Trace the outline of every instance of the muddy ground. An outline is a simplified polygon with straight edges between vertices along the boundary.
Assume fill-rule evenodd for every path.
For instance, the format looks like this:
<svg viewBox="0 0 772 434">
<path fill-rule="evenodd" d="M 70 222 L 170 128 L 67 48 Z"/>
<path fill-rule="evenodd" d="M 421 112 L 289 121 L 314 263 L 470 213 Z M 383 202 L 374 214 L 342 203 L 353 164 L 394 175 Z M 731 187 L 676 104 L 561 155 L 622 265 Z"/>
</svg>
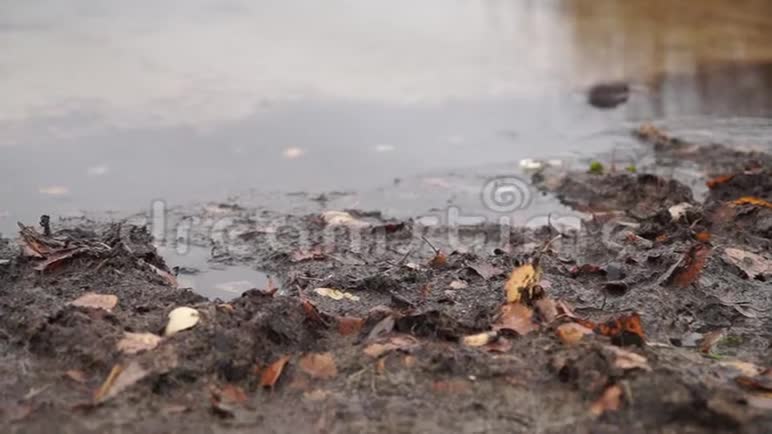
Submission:
<svg viewBox="0 0 772 434">
<path fill-rule="evenodd" d="M 530 229 L 482 225 L 453 228 L 386 219 L 381 214 L 356 211 L 295 216 L 228 203 L 172 211 L 169 227 L 197 219 L 185 238 L 211 251 L 213 261 L 248 265 L 273 274 L 276 287 L 255 288 L 232 300 L 209 300 L 175 284 L 174 274 L 156 252 L 147 229 L 133 224 L 52 220 L 53 234 L 31 221 L 17 240 L 0 240 L 0 419 L 5 433 L 154 432 L 527 432 L 532 433 L 772 432 L 772 268 L 769 263 L 772 239 L 772 160 L 768 154 L 739 152 L 716 144 L 685 143 L 648 126 L 637 131 L 663 161 L 678 159 L 700 166 L 709 185 L 704 201 L 679 182 L 644 173 L 539 172 L 533 183 L 588 216 L 581 230 L 560 233 L 557 227 Z M 164 336 L 171 310 L 183 306 L 195 309 L 199 320 L 188 329 L 127 347 L 127 332 Z M 505 288 L 512 270 L 530 266 L 542 274 L 521 285 L 522 299 L 510 305 Z M 87 293 L 114 295 L 116 299 L 81 299 Z"/>
</svg>

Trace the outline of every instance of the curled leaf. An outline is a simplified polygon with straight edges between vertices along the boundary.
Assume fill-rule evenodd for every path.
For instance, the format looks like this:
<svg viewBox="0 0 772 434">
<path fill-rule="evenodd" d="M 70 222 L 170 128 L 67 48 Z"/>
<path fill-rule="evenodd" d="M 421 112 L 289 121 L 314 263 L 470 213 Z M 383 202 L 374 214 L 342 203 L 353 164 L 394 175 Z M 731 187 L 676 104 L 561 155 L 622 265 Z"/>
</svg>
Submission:
<svg viewBox="0 0 772 434">
<path fill-rule="evenodd" d="M 532 319 L 533 315 L 533 311 L 523 304 L 515 303 L 502 306 L 500 316 L 498 320 L 492 327 L 496 330 L 511 330 L 522 336 L 527 334 L 534 330 L 538 329 L 538 325 L 534 323 Z"/>
<path fill-rule="evenodd" d="M 111 371 L 107 378 L 96 392 L 93 400 L 97 403 L 101 403 L 114 397 L 121 392 L 146 377 L 151 372 L 141 367 L 137 361 L 131 361 L 127 366 L 119 365 L 115 365 Z"/>
<path fill-rule="evenodd" d="M 533 294 L 533 287 L 539 282 L 541 275 L 541 271 L 538 266 L 530 264 L 525 264 L 512 270 L 510 276 L 505 285 L 507 303 L 516 303 L 520 302 L 524 295 L 531 298 Z"/>
<path fill-rule="evenodd" d="M 593 330 L 576 323 L 565 323 L 558 326 L 556 333 L 560 340 L 567 345 L 572 345 L 578 342 L 586 335 L 593 334 Z"/>
<path fill-rule="evenodd" d="M 286 355 L 281 357 L 265 368 L 261 375 L 260 382 L 260 387 L 267 388 L 273 388 L 277 382 L 280 377 L 283 370 L 289 360 L 289 356 Z"/>
<path fill-rule="evenodd" d="M 199 312 L 195 309 L 188 307 L 178 307 L 171 311 L 168 316 L 169 321 L 166 326 L 164 333 L 165 336 L 170 336 L 176 333 L 193 327 L 198 323 L 200 316 Z"/>
</svg>

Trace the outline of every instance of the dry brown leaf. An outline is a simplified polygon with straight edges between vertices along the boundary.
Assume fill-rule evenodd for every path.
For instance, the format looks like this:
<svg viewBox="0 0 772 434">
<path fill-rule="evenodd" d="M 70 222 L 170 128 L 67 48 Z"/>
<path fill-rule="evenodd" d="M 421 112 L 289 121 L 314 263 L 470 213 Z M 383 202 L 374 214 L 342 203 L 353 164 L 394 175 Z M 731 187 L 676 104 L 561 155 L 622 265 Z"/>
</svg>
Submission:
<svg viewBox="0 0 772 434">
<path fill-rule="evenodd" d="M 34 267 L 35 270 L 40 271 L 50 271 L 63 264 L 67 260 L 85 251 L 86 250 L 82 248 L 60 251 L 52 254 L 51 256 L 47 256 L 45 260 L 39 264 Z"/>
<path fill-rule="evenodd" d="M 502 273 L 502 270 L 487 263 L 481 262 L 469 266 L 469 268 L 475 272 L 481 277 L 485 280 L 489 280 L 489 279 Z"/>
<path fill-rule="evenodd" d="M 711 252 L 711 248 L 707 245 L 702 243 L 698 243 L 693 246 L 690 249 L 684 256 L 681 264 L 672 277 L 672 281 L 677 286 L 681 288 L 686 288 L 697 280 Z"/>
<path fill-rule="evenodd" d="M 615 367 L 623 370 L 640 369 L 647 371 L 651 371 L 651 369 L 646 358 L 636 353 L 613 346 L 608 346 L 605 348 L 613 357 L 613 364 Z"/>
<path fill-rule="evenodd" d="M 336 365 L 331 353 L 327 352 L 325 353 L 312 353 L 305 356 L 298 361 L 298 365 L 301 370 L 308 374 L 313 378 L 320 379 L 329 379 L 334 378 L 337 374 L 337 370 Z"/>
<path fill-rule="evenodd" d="M 556 333 L 560 340 L 567 345 L 572 345 L 578 342 L 586 335 L 593 334 L 593 330 L 576 323 L 565 323 L 558 326 Z"/>
<path fill-rule="evenodd" d="M 615 411 L 619 409 L 621 405 L 621 400 L 623 393 L 621 386 L 615 384 L 606 388 L 600 398 L 593 403 L 589 411 L 595 416 L 599 416 L 608 411 Z"/>
<path fill-rule="evenodd" d="M 352 317 L 337 317 L 337 327 L 338 333 L 344 336 L 354 335 L 359 333 L 364 325 L 364 321 L 362 318 Z"/>
<path fill-rule="evenodd" d="M 414 337 L 407 335 L 399 335 L 397 336 L 393 336 L 389 338 L 384 342 L 374 343 L 366 347 L 363 351 L 365 354 L 373 358 L 377 358 L 385 354 L 395 350 L 410 351 L 418 345 L 418 341 Z"/>
<path fill-rule="evenodd" d="M 465 336 L 460 340 L 463 345 L 474 347 L 480 347 L 488 344 L 494 341 L 498 337 L 498 333 L 494 332 L 485 332 L 476 334 Z"/>
<path fill-rule="evenodd" d="M 69 303 L 73 306 L 107 310 L 109 312 L 118 304 L 118 297 L 111 294 L 100 294 L 89 292 Z"/>
<path fill-rule="evenodd" d="M 221 387 L 217 392 L 218 396 L 221 401 L 226 403 L 241 404 L 245 403 L 248 399 L 247 395 L 242 388 L 236 385 L 231 384 L 227 384 Z"/>
<path fill-rule="evenodd" d="M 301 306 L 307 319 L 313 322 L 322 323 L 320 324 L 325 324 L 325 322 L 321 315 L 319 311 L 313 303 L 306 299 L 301 298 Z"/>
<path fill-rule="evenodd" d="M 718 329 L 704 334 L 700 342 L 699 348 L 700 352 L 706 354 L 710 353 L 713 347 L 717 342 L 723 338 L 725 331 L 724 329 Z"/>
<path fill-rule="evenodd" d="M 439 250 L 429 263 L 429 266 L 436 269 L 443 268 L 447 265 L 447 256 L 441 252 Z"/>
<path fill-rule="evenodd" d="M 264 388 L 273 388 L 276 383 L 280 377 L 283 370 L 290 358 L 289 356 L 285 355 L 276 360 L 263 370 L 260 380 L 260 386 Z"/>
<path fill-rule="evenodd" d="M 114 397 L 119 393 L 133 385 L 147 376 L 150 372 L 145 369 L 136 361 L 133 361 L 124 367 L 123 365 L 115 365 L 104 382 L 96 392 L 94 396 L 95 403 L 102 403 Z"/>
<path fill-rule="evenodd" d="M 138 333 L 124 332 L 124 336 L 117 344 L 117 349 L 126 354 L 135 354 L 144 351 L 151 350 L 158 346 L 162 339 L 161 337 L 151 333 Z"/>
<path fill-rule="evenodd" d="M 756 197 L 749 196 L 745 196 L 732 201 L 732 205 L 743 205 L 747 204 L 759 207 L 764 207 L 772 209 L 772 202 L 767 201 L 763 199 Z"/>
<path fill-rule="evenodd" d="M 500 317 L 493 326 L 494 330 L 510 330 L 515 332 L 522 336 L 538 329 L 538 325 L 534 323 L 532 319 L 533 315 L 533 311 L 528 307 L 522 304 L 516 303 L 502 305 Z"/>
<path fill-rule="evenodd" d="M 722 176 L 718 176 L 711 179 L 706 182 L 706 186 L 710 189 L 714 189 L 721 184 L 723 184 L 731 180 L 736 176 L 734 175 L 720 175 Z"/>
<path fill-rule="evenodd" d="M 772 377 L 763 374 L 752 377 L 750 376 L 741 375 L 735 378 L 735 381 L 742 387 L 749 390 L 754 391 L 767 393 L 772 394 Z"/>
<path fill-rule="evenodd" d="M 754 279 L 758 276 L 766 277 L 768 275 L 772 275 L 772 261 L 760 255 L 734 248 L 725 248 L 723 257 L 727 262 L 739 268 L 749 279 Z"/>
<path fill-rule="evenodd" d="M 87 380 L 86 374 L 83 371 L 79 370 L 69 370 L 65 372 L 65 376 L 70 379 L 78 383 L 84 384 Z"/>
<path fill-rule="evenodd" d="M 533 294 L 533 287 L 539 282 L 541 275 L 541 271 L 538 266 L 530 264 L 525 264 L 512 270 L 510 276 L 505 285 L 507 303 L 519 303 L 523 297 L 524 293 L 530 298 Z"/>
<path fill-rule="evenodd" d="M 537 310 L 546 323 L 550 323 L 556 319 L 558 315 L 558 311 L 557 306 L 555 300 L 549 297 L 543 297 L 535 301 L 535 306 Z"/>
</svg>

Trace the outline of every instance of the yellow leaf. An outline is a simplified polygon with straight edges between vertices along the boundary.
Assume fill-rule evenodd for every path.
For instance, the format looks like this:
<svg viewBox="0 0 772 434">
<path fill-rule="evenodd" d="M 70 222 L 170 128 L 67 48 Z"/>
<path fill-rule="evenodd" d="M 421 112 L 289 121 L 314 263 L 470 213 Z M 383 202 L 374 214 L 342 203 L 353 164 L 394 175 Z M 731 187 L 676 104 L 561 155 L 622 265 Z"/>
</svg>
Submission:
<svg viewBox="0 0 772 434">
<path fill-rule="evenodd" d="M 516 303 L 520 302 L 524 291 L 528 291 L 528 297 L 532 296 L 533 286 L 537 284 L 541 277 L 541 270 L 531 264 L 527 264 L 513 269 L 505 285 L 507 303 Z"/>
<path fill-rule="evenodd" d="M 354 301 L 359 301 L 360 299 L 359 297 L 349 293 L 337 289 L 329 288 L 316 288 L 314 291 L 319 295 L 331 298 L 335 300 L 341 300 L 345 298 Z"/>
</svg>

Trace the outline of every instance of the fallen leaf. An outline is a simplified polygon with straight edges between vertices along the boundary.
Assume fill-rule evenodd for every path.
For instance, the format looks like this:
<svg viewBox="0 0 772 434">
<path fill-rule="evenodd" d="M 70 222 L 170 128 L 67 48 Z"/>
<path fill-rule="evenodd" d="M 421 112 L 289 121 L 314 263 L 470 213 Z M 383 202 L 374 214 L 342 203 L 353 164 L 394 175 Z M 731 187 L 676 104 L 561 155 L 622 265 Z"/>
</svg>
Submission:
<svg viewBox="0 0 772 434">
<path fill-rule="evenodd" d="M 687 202 L 683 202 L 678 204 L 671 206 L 668 210 L 671 216 L 671 220 L 674 222 L 681 220 L 693 206 Z"/>
<path fill-rule="evenodd" d="M 354 218 L 349 212 L 339 211 L 326 211 L 321 214 L 322 219 L 327 225 L 334 226 L 345 226 L 355 228 L 360 228 L 369 227 L 370 223 Z"/>
<path fill-rule="evenodd" d="M 313 303 L 306 299 L 301 299 L 301 305 L 303 309 L 305 315 L 308 320 L 319 323 L 324 324 L 326 323 L 322 317 L 320 312 Z"/>
<path fill-rule="evenodd" d="M 260 380 L 260 387 L 267 388 L 273 388 L 276 383 L 281 375 L 285 366 L 291 357 L 286 355 L 281 357 L 272 363 L 262 372 Z"/>
<path fill-rule="evenodd" d="M 81 253 L 85 252 L 86 249 L 80 248 L 57 252 L 49 256 L 42 262 L 34 267 L 35 270 L 44 272 L 46 271 L 50 271 L 57 267 L 61 265 L 67 260 Z"/>
<path fill-rule="evenodd" d="M 195 309 L 188 307 L 179 307 L 172 310 L 168 315 L 169 320 L 164 331 L 164 336 L 170 336 L 176 333 L 193 327 L 198 323 L 200 316 L 199 312 Z"/>
<path fill-rule="evenodd" d="M 464 289 L 468 287 L 468 285 L 466 282 L 459 280 L 453 280 L 449 285 L 451 289 L 456 290 Z"/>
<path fill-rule="evenodd" d="M 325 353 L 312 353 L 303 357 L 298 361 L 298 365 L 301 370 L 308 374 L 313 378 L 318 379 L 329 379 L 334 378 L 337 374 L 336 364 L 330 352 Z"/>
<path fill-rule="evenodd" d="M 487 263 L 483 262 L 480 263 L 473 264 L 468 267 L 472 270 L 485 280 L 488 280 L 500 274 L 504 271 Z"/>
<path fill-rule="evenodd" d="M 741 373 L 741 374 L 749 377 L 753 377 L 761 374 L 765 370 L 760 367 L 750 362 L 738 361 L 722 361 L 718 364 L 723 367 L 729 367 L 735 369 Z"/>
<path fill-rule="evenodd" d="M 772 377 L 764 375 L 760 375 L 752 377 L 744 375 L 739 376 L 734 379 L 740 386 L 746 389 L 753 391 L 758 391 L 768 393 L 772 392 Z"/>
<path fill-rule="evenodd" d="M 618 317 L 597 325 L 594 325 L 591 321 L 575 320 L 579 323 L 587 327 L 593 327 L 593 331 L 604 336 L 611 337 L 612 344 L 621 346 L 632 345 L 642 346 L 645 342 L 645 336 L 639 314 L 634 312 L 630 314 Z"/>
<path fill-rule="evenodd" d="M 393 336 L 384 342 L 380 343 L 374 343 L 367 346 L 363 351 L 367 355 L 373 358 L 377 358 L 385 354 L 395 350 L 408 351 L 413 349 L 418 346 L 418 342 L 414 337 L 407 335 L 401 335 L 397 336 Z"/>
<path fill-rule="evenodd" d="M 565 323 L 557 327 L 556 334 L 562 342 L 568 345 L 573 345 L 580 341 L 585 335 L 593 334 L 593 330 L 576 323 Z"/>
<path fill-rule="evenodd" d="M 550 323 L 556 319 L 558 315 L 558 311 L 557 306 L 555 300 L 549 297 L 543 297 L 537 300 L 536 300 L 534 304 L 537 310 L 546 323 Z"/>
<path fill-rule="evenodd" d="M 141 367 L 137 361 L 131 361 L 127 366 L 119 365 L 115 365 L 111 371 L 107 378 L 96 392 L 94 396 L 94 403 L 101 403 L 110 399 L 146 377 L 150 372 Z"/>
<path fill-rule="evenodd" d="M 217 392 L 219 399 L 227 403 L 236 403 L 241 404 L 247 401 L 248 397 L 242 388 L 236 385 L 230 384 L 226 384 L 220 388 Z"/>
<path fill-rule="evenodd" d="M 436 269 L 443 268 L 447 265 L 447 256 L 441 252 L 439 250 L 429 262 L 429 266 Z"/>
<path fill-rule="evenodd" d="M 69 370 L 65 372 L 65 376 L 70 379 L 78 383 L 82 384 L 86 383 L 87 379 L 86 375 L 83 371 L 79 370 Z"/>
<path fill-rule="evenodd" d="M 621 405 L 621 399 L 623 395 L 623 391 L 621 387 L 615 384 L 606 388 L 600 398 L 593 403 L 589 411 L 595 416 L 599 416 L 608 411 L 615 411 L 619 409 Z"/>
<path fill-rule="evenodd" d="M 364 324 L 364 320 L 362 318 L 352 317 L 337 317 L 337 327 L 338 333 L 343 336 L 347 336 L 357 334 L 360 332 Z"/>
<path fill-rule="evenodd" d="M 745 196 L 732 201 L 732 205 L 743 205 L 747 204 L 759 207 L 764 207 L 772 209 L 772 202 L 767 201 L 763 199 L 756 197 L 749 196 Z"/>
<path fill-rule="evenodd" d="M 731 180 L 736 176 L 734 175 L 720 175 L 722 176 L 718 176 L 711 179 L 706 182 L 706 186 L 710 189 L 714 189 L 721 184 L 723 184 Z"/>
<path fill-rule="evenodd" d="M 476 334 L 465 336 L 460 340 L 463 345 L 474 347 L 480 347 L 488 344 L 493 341 L 498 337 L 498 333 L 494 332 L 485 332 Z"/>
<path fill-rule="evenodd" d="M 395 325 L 395 320 L 393 315 L 388 314 L 375 325 L 368 334 L 366 341 L 371 341 L 376 339 L 391 332 Z"/>
<path fill-rule="evenodd" d="M 513 269 L 505 285 L 507 303 L 517 303 L 521 301 L 524 291 L 530 299 L 533 294 L 533 286 L 537 284 L 540 279 L 541 271 L 538 266 L 527 264 Z"/>
<path fill-rule="evenodd" d="M 117 350 L 126 354 L 135 354 L 140 352 L 154 349 L 161 341 L 161 337 L 151 333 L 138 333 L 124 332 L 124 336 L 117 344 Z"/>
<path fill-rule="evenodd" d="M 330 288 L 316 288 L 314 291 L 319 295 L 331 298 L 335 300 L 339 300 L 346 299 L 353 301 L 359 301 L 360 299 L 359 297 L 354 295 L 347 292 L 336 289 Z"/>
<path fill-rule="evenodd" d="M 538 329 L 538 325 L 534 323 L 532 319 L 533 315 L 533 311 L 526 306 L 518 303 L 512 303 L 502 306 L 499 318 L 493 326 L 494 330 L 510 330 L 515 332 L 522 336 Z"/>
<path fill-rule="evenodd" d="M 759 276 L 765 277 L 772 274 L 772 261 L 760 255 L 734 248 L 725 248 L 723 257 L 725 261 L 739 268 L 743 271 L 748 278 L 754 279 Z"/>
<path fill-rule="evenodd" d="M 604 349 L 610 353 L 613 358 L 613 366 L 622 370 L 641 369 L 647 371 L 651 371 L 651 369 L 646 358 L 636 353 L 613 346 L 609 346 Z"/>
<path fill-rule="evenodd" d="M 710 353 L 713 347 L 724 335 L 724 329 L 719 329 L 704 334 L 700 342 L 699 348 L 700 352 L 706 354 Z"/>
<path fill-rule="evenodd" d="M 710 232 L 706 231 L 702 231 L 695 234 L 695 239 L 698 241 L 705 243 L 709 242 L 711 238 L 711 236 Z"/>
<path fill-rule="evenodd" d="M 118 297 L 111 294 L 99 294 L 90 292 L 81 296 L 68 304 L 73 306 L 105 310 L 109 312 L 118 304 Z"/>
<path fill-rule="evenodd" d="M 686 288 L 697 280 L 711 252 L 711 248 L 707 245 L 702 243 L 697 243 L 691 247 L 689 251 L 687 251 L 682 259 L 681 264 L 670 277 L 670 281 L 680 288 Z"/>
</svg>

